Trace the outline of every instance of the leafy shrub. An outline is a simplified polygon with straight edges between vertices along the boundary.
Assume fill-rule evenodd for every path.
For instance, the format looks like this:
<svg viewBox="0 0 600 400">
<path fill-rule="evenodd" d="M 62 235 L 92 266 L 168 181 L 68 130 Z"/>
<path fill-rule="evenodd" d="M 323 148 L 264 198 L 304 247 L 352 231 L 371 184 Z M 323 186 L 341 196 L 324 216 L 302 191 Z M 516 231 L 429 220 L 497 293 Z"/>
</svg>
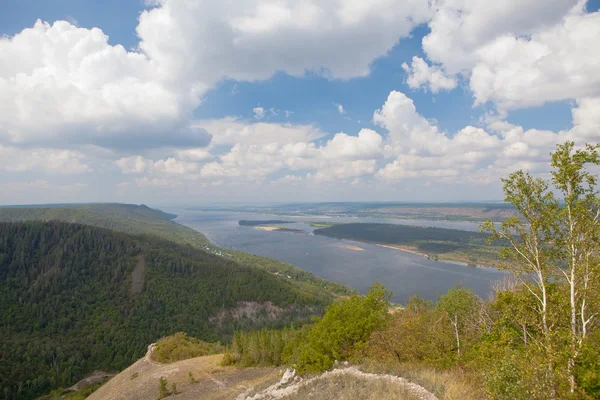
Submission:
<svg viewBox="0 0 600 400">
<path fill-rule="evenodd" d="M 181 360 L 208 355 L 222 352 L 222 346 L 218 344 L 214 344 L 205 342 L 196 338 L 191 337 L 181 331 L 171 336 L 162 339 L 157 343 L 152 355 L 152 360 L 163 363 L 172 363 Z"/>
<path fill-rule="evenodd" d="M 329 306 L 323 318 L 317 322 L 308 334 L 307 339 L 300 347 L 296 364 L 299 372 L 319 372 L 331 368 L 335 360 L 347 359 L 354 352 L 363 351 L 371 334 L 374 330 L 382 327 L 386 321 L 388 316 L 387 312 L 391 295 L 381 284 L 375 283 L 370 289 L 369 293 L 364 297 L 356 295 L 346 300 L 339 301 Z"/>
</svg>

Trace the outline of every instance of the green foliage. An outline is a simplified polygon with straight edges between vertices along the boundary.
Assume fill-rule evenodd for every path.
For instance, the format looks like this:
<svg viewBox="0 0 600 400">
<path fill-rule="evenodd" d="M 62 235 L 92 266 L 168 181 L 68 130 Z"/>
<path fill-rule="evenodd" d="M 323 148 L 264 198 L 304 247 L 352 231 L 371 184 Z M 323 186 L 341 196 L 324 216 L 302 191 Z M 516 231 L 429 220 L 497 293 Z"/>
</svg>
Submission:
<svg viewBox="0 0 600 400">
<path fill-rule="evenodd" d="M 315 276 L 311 273 L 303 270 L 288 263 L 271 258 L 233 250 L 226 250 L 227 256 L 239 263 L 245 265 L 258 269 L 267 271 L 273 274 L 278 274 L 285 277 L 290 276 L 292 283 L 305 292 L 315 294 L 322 294 L 323 290 L 338 295 L 351 295 L 356 294 L 356 290 L 348 286 L 338 283 L 326 280 Z"/>
<path fill-rule="evenodd" d="M 480 301 L 471 289 L 458 287 L 455 289 L 451 289 L 444 295 L 438 297 L 437 307 L 442 313 L 448 319 L 454 330 L 456 342 L 456 350 L 459 358 L 461 355 L 461 337 L 464 348 L 465 336 L 468 331 L 474 331 L 476 327 Z"/>
<path fill-rule="evenodd" d="M 48 207 L 0 207 L 0 222 L 15 222 L 36 220 L 41 221 L 58 221 L 79 223 L 113 230 L 125 233 L 139 235 L 149 235 L 207 251 L 213 254 L 221 254 L 233 261 L 259 269 L 292 277 L 294 286 L 310 295 L 324 296 L 330 293 L 349 295 L 356 293 L 353 289 L 344 285 L 319 278 L 290 264 L 266 257 L 258 256 L 238 251 L 220 249 L 212 245 L 203 234 L 193 229 L 171 221 L 176 216 L 142 205 L 118 204 L 81 204 L 75 205 Z"/>
<path fill-rule="evenodd" d="M 432 302 L 424 300 L 418 296 L 413 296 L 406 305 L 404 309 L 396 311 L 384 328 L 375 331 L 371 336 L 367 352 L 368 357 L 386 365 L 391 364 L 418 362 L 432 367 L 443 368 L 455 365 L 455 342 L 453 329 L 445 313 L 441 311 L 439 307 L 435 307 Z"/>
<path fill-rule="evenodd" d="M 266 330 L 251 332 L 236 332 L 223 360 L 223 365 L 236 365 L 241 366 L 295 364 L 299 372 L 316 372 L 328 369 L 333 365 L 334 361 L 346 359 L 355 353 L 363 350 L 372 332 L 383 326 L 387 318 L 387 312 L 391 295 L 381 284 L 375 283 L 366 296 L 355 295 L 348 299 L 340 300 L 329 306 L 323 318 L 310 325 L 305 325 L 300 329 Z"/>
<path fill-rule="evenodd" d="M 98 228 L 68 223 L 50 222 L 29 222 L 25 223 L 0 223 L 0 316 L 0 393 L 9 398 L 27 399 L 61 386 L 68 387 L 93 370 L 115 371 L 125 368 L 144 354 L 148 344 L 173 333 L 183 331 L 203 340 L 214 341 L 219 339 L 208 319 L 222 309 L 236 306 L 239 301 L 270 301 L 284 309 L 289 306 L 324 307 L 329 301 L 329 296 L 318 296 L 299 289 L 287 280 L 254 268 L 241 266 L 233 261 L 211 255 L 199 250 L 146 236 L 135 237 Z M 140 255 L 145 259 L 146 266 L 143 289 L 138 295 L 131 292 L 131 274 Z"/>
<path fill-rule="evenodd" d="M 552 181 L 537 178 L 524 171 L 516 171 L 503 181 L 506 200 L 518 210 L 521 216 L 510 218 L 498 227 L 488 221 L 482 228 L 492 233 L 492 239 L 502 239 L 506 244 L 503 254 L 508 261 L 506 265 L 520 282 L 520 292 L 513 295 L 500 295 L 497 304 L 506 335 L 511 330 L 521 333 L 523 347 L 520 351 L 520 356 L 537 362 L 531 365 L 521 365 L 520 373 L 530 398 L 578 397 L 595 393 L 595 385 L 589 382 L 597 377 L 587 351 L 598 354 L 597 343 L 592 345 L 595 332 L 598 328 L 598 311 L 600 307 L 600 217 L 597 178 L 591 171 L 600 164 L 599 145 L 589 145 L 577 150 L 573 142 L 565 142 L 552 155 Z"/>
<path fill-rule="evenodd" d="M 78 223 L 105 228 L 124 233 L 138 235 L 142 234 L 156 236 L 168 240 L 197 247 L 211 244 L 206 237 L 193 229 L 170 221 L 177 216 L 158 210 L 152 209 L 144 205 L 122 204 L 80 204 L 72 205 L 45 207 L 18 207 L 12 208 L 0 207 L 0 222 L 41 221 L 58 221 Z"/>
<path fill-rule="evenodd" d="M 222 365 L 235 365 L 245 367 L 255 365 L 271 365 L 278 366 L 289 362 L 291 358 L 292 348 L 297 345 L 298 339 L 302 335 L 306 328 L 302 329 L 285 328 L 281 330 L 276 330 L 264 329 L 260 331 L 240 332 L 236 332 L 233 338 L 232 343 L 225 354 Z"/>
<path fill-rule="evenodd" d="M 308 333 L 307 340 L 301 346 L 296 364 L 300 372 L 319 372 L 330 368 L 336 360 L 345 360 L 354 352 L 363 350 L 372 332 L 383 326 L 388 316 L 387 312 L 391 295 L 381 284 L 377 283 L 370 288 L 369 293 L 364 297 L 356 295 L 346 300 L 337 301 L 329 307 L 322 319 L 318 321 Z"/>
<path fill-rule="evenodd" d="M 172 363 L 178 361 L 222 352 L 222 348 L 219 344 L 209 343 L 203 341 L 189 336 L 183 332 L 178 332 L 173 335 L 159 340 L 156 345 L 152 354 L 152 360 L 162 363 Z"/>
<path fill-rule="evenodd" d="M 61 389 L 53 390 L 50 394 L 40 397 L 39 400 L 84 400 L 99 388 L 103 383 L 97 383 L 76 391 Z"/>
<path fill-rule="evenodd" d="M 159 379 L 159 395 L 157 399 L 158 400 L 164 399 L 164 398 L 168 397 L 171 393 L 168 391 L 167 386 L 168 383 L 166 379 L 167 378 L 161 377 Z"/>
</svg>

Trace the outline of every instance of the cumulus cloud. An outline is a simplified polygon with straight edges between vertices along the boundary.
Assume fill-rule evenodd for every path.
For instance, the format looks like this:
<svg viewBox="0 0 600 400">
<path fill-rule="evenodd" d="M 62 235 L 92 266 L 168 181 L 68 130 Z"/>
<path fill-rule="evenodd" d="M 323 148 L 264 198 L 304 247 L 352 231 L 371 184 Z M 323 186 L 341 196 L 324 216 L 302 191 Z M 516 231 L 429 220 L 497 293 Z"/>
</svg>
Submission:
<svg viewBox="0 0 600 400">
<path fill-rule="evenodd" d="M 200 147 L 206 145 L 210 138 L 185 129 L 193 111 L 200 103 L 204 93 L 224 78 L 242 81 L 266 80 L 279 70 L 299 77 L 309 71 L 335 78 L 348 78 L 368 75 L 371 62 L 388 51 L 400 38 L 407 37 L 415 26 L 428 20 L 431 12 L 427 3 L 419 0 L 377 0 L 366 7 L 359 1 L 247 1 L 153 0 L 146 3 L 150 8 L 143 11 L 138 24 L 139 50 L 128 51 L 120 45 L 109 45 L 107 36 L 98 28 L 80 28 L 64 20 L 51 24 L 39 21 L 31 28 L 0 40 L 0 141 L 15 144 L 91 143 L 107 147 L 132 148 L 136 146 L 159 147 L 173 145 Z"/>
<path fill-rule="evenodd" d="M 450 90 L 456 87 L 458 83 L 456 77 L 448 76 L 440 66 L 429 66 L 426 61 L 419 57 L 413 56 L 411 66 L 403 62 L 402 67 L 408 75 L 407 82 L 410 88 L 417 89 L 422 87 L 431 91 L 433 94 L 443 90 Z"/>
<path fill-rule="evenodd" d="M 4 146 L 0 144 L 0 170 L 11 172 L 27 172 L 31 171 L 44 172 L 49 172 L 59 174 L 79 174 L 92 171 L 92 168 L 85 162 L 85 157 L 81 152 L 69 150 L 61 150 L 46 148 L 40 148 L 24 149 L 8 146 Z"/>
<path fill-rule="evenodd" d="M 125 131 L 144 132 L 146 137 L 167 128 L 174 129 L 181 119 L 183 112 L 178 106 L 182 100 L 181 95 L 172 90 L 165 81 L 157 76 L 158 72 L 154 64 L 142 53 L 128 52 L 120 45 L 112 46 L 108 44 L 107 37 L 99 28 L 87 29 L 79 28 L 65 21 L 58 21 L 52 25 L 38 21 L 33 28 L 26 29 L 11 38 L 0 38 L 0 140 L 15 144 L 64 142 L 68 140 L 77 143 L 93 143 L 99 140 L 105 143 L 118 138 L 118 134 Z"/>
<path fill-rule="evenodd" d="M 600 12 L 586 13 L 585 1 L 571 0 L 511 0 L 499 2 L 481 2 L 441 0 L 437 5 L 437 10 L 429 24 L 431 31 L 423 40 L 423 48 L 429 59 L 440 64 L 450 74 L 463 73 L 468 79 L 476 105 L 492 101 L 501 111 L 540 105 L 550 101 L 600 96 L 600 76 L 596 73 L 600 67 Z"/>
<path fill-rule="evenodd" d="M 339 113 L 343 115 L 343 114 L 347 113 L 346 112 L 342 104 L 336 103 L 334 103 L 334 105 Z"/>
<path fill-rule="evenodd" d="M 143 158 L 142 156 L 132 156 L 118 159 L 114 162 L 117 167 L 125 174 L 143 173 L 148 168 L 152 166 L 152 162 Z"/>
<path fill-rule="evenodd" d="M 597 118 L 598 98 L 587 98 L 578 102 L 572 111 L 573 117 L 573 125 L 571 129 L 555 132 L 547 130 L 527 129 L 510 123 L 497 114 L 488 114 L 481 120 L 485 128 L 468 126 L 451 135 L 441 131 L 417 112 L 412 100 L 402 93 L 395 91 L 390 93 L 384 105 L 374 113 L 374 122 L 388 131 L 387 140 L 384 144 L 388 157 L 395 157 L 378 171 L 374 176 L 386 180 L 408 179 L 418 178 L 450 183 L 484 183 L 497 182 L 500 178 L 517 169 L 527 169 L 534 173 L 543 173 L 548 171 L 549 154 L 557 144 L 571 139 L 580 145 L 586 142 L 594 143 L 600 141 L 600 119 Z"/>
</svg>

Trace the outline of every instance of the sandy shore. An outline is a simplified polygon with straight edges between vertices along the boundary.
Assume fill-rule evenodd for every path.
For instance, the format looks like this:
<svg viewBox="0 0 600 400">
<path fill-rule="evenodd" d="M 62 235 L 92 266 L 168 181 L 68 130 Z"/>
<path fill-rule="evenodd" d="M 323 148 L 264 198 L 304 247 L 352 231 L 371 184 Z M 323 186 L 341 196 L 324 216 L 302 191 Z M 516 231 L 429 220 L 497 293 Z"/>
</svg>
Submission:
<svg viewBox="0 0 600 400">
<path fill-rule="evenodd" d="M 346 244 L 339 244 L 334 246 L 355 251 L 364 251 L 364 249 L 358 246 Z"/>
<path fill-rule="evenodd" d="M 276 226 L 255 226 L 254 229 L 257 229 L 267 231 L 272 231 L 280 229 L 280 227 Z"/>
<path fill-rule="evenodd" d="M 429 257 L 427 256 L 429 255 L 422 253 L 412 250 L 399 246 L 389 245 L 379 244 L 375 244 L 378 246 L 393 249 L 397 250 L 414 254 L 425 257 Z"/>
</svg>

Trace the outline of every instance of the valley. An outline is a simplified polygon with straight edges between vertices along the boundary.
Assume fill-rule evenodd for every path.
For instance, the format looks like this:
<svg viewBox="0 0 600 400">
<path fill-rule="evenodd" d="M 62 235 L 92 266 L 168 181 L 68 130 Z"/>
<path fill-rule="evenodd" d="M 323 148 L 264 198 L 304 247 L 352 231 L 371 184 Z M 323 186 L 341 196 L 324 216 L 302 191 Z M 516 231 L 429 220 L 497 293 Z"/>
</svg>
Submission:
<svg viewBox="0 0 600 400">
<path fill-rule="evenodd" d="M 483 235 L 476 232 L 480 223 L 470 222 L 415 220 L 393 220 L 396 224 L 385 224 L 386 219 L 337 217 L 333 216 L 315 226 L 314 216 L 296 216 L 292 223 L 280 225 L 295 230 L 301 230 L 303 234 L 295 234 L 279 230 L 258 230 L 253 226 L 240 226 L 239 221 L 266 221 L 274 219 L 270 215 L 238 212 L 196 211 L 169 207 L 168 212 L 179 214 L 175 221 L 200 231 L 218 247 L 232 249 L 277 259 L 296 266 L 317 276 L 352 287 L 365 294 L 373 281 L 385 282 L 393 293 L 393 302 L 405 303 L 414 293 L 433 301 L 438 295 L 459 284 L 470 287 L 483 298 L 488 298 L 493 283 L 504 278 L 507 274 L 494 268 L 468 266 L 467 263 L 487 264 L 466 259 L 464 263 L 446 262 L 442 258 L 438 261 L 425 257 L 433 251 L 415 248 L 417 244 L 428 245 L 429 241 L 410 242 L 415 252 L 426 256 L 400 250 L 395 247 L 383 247 L 378 245 L 380 241 L 367 238 L 338 238 L 316 234 L 322 229 L 347 229 L 347 227 L 382 226 L 393 232 L 400 230 L 408 235 L 406 240 L 413 235 L 417 238 L 430 231 L 425 227 L 432 226 L 431 231 L 444 235 L 445 240 L 451 239 L 464 250 L 478 249 L 477 244 L 488 251 L 493 249 L 484 245 Z M 381 243 L 389 243 L 388 232 L 380 232 Z M 405 223 L 422 224 L 422 227 L 406 226 Z M 479 242 L 474 245 L 468 243 L 474 238 Z"/>
</svg>

